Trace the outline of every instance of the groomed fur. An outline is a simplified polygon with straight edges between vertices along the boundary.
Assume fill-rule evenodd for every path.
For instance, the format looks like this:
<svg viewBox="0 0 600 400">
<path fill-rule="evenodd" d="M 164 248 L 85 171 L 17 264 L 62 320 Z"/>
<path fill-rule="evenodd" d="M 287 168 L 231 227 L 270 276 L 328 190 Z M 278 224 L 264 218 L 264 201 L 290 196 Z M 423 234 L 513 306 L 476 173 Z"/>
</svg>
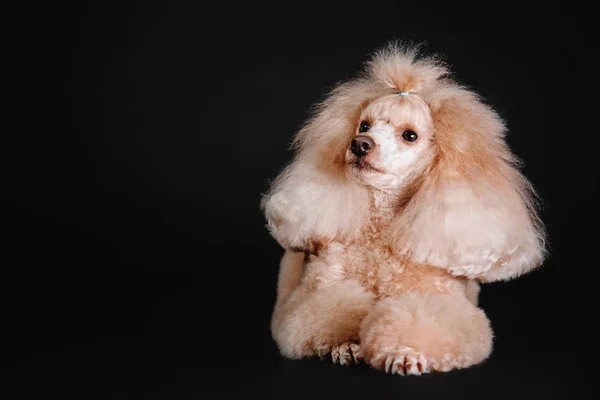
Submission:
<svg viewBox="0 0 600 400">
<path fill-rule="evenodd" d="M 282 354 L 292 359 L 330 354 L 333 361 L 345 365 L 362 361 L 393 374 L 410 375 L 468 367 L 486 359 L 491 352 L 493 335 L 484 312 L 477 307 L 479 282 L 510 279 L 537 267 L 544 257 L 544 231 L 535 210 L 534 189 L 518 170 L 518 163 L 505 142 L 505 127 L 499 116 L 474 93 L 452 81 L 444 64 L 435 58 L 419 57 L 417 49 L 393 44 L 376 53 L 359 77 L 335 87 L 294 139 L 295 158 L 274 182 L 261 204 L 272 236 L 287 250 L 281 262 L 277 299 L 271 325 L 273 336 Z M 350 145 L 353 140 L 371 140 L 370 150 L 363 153 Z M 417 131 L 417 139 L 406 140 L 404 134 Z"/>
</svg>

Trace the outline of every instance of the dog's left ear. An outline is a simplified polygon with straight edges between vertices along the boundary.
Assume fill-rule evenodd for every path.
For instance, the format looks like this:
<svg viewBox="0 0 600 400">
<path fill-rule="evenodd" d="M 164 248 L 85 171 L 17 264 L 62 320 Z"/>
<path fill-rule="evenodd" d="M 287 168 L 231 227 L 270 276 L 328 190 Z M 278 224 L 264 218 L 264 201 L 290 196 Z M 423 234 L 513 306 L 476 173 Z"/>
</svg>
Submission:
<svg viewBox="0 0 600 400">
<path fill-rule="evenodd" d="M 434 118 L 435 129 L 433 141 L 436 157 L 414 194 L 399 213 L 395 233 L 397 248 L 417 262 L 448 269 L 452 274 L 489 281 L 508 279 L 524 273 L 541 264 L 544 257 L 544 231 L 535 209 L 535 195 L 531 185 L 518 169 L 518 162 L 504 141 L 505 127 L 500 118 L 473 93 L 449 83 L 437 89 L 426 99 Z"/>
</svg>

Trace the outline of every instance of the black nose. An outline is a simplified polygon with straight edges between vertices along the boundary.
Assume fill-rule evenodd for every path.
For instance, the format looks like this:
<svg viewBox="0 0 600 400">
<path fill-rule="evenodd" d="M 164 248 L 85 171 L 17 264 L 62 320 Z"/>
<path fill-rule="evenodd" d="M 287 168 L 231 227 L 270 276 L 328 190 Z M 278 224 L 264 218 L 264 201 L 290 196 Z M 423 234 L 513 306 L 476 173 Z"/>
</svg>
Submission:
<svg viewBox="0 0 600 400">
<path fill-rule="evenodd" d="M 350 149 L 356 156 L 360 157 L 364 156 L 368 153 L 374 148 L 375 144 L 369 136 L 359 135 L 354 137 L 351 143 Z"/>
</svg>

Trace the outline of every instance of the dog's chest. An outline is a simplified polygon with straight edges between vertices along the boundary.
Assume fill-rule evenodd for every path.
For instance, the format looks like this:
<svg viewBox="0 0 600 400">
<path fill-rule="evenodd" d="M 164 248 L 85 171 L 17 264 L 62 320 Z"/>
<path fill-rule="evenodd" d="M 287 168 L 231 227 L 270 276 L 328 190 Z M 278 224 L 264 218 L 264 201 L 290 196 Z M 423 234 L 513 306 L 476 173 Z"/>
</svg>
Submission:
<svg viewBox="0 0 600 400">
<path fill-rule="evenodd" d="M 363 229 L 359 237 L 346 241 L 329 243 L 325 251 L 313 259 L 307 266 L 307 279 L 322 283 L 349 279 L 356 280 L 364 287 L 380 298 L 395 296 L 412 291 L 429 292 L 464 292 L 464 281 L 452 276 L 443 269 L 412 262 L 408 256 L 398 253 L 392 240 L 391 224 L 394 208 L 390 198 L 374 196 L 370 221 Z"/>
<path fill-rule="evenodd" d="M 448 278 L 446 272 L 427 266 L 415 264 L 407 257 L 397 253 L 392 245 L 388 242 L 385 230 L 380 233 L 346 245 L 346 259 L 344 265 L 346 276 L 358 280 L 361 284 L 381 297 L 388 297 L 415 290 L 428 291 L 442 284 Z"/>
<path fill-rule="evenodd" d="M 324 253 L 318 257 L 319 261 L 307 267 L 315 272 L 320 271 L 318 280 L 322 281 L 351 279 L 357 281 L 364 287 L 380 298 L 395 296 L 412 291 L 429 292 L 445 292 L 459 290 L 463 290 L 463 284 L 440 268 L 412 263 L 409 258 L 396 252 L 387 239 L 390 235 L 384 230 L 371 232 L 363 237 L 346 243 L 332 243 Z"/>
</svg>

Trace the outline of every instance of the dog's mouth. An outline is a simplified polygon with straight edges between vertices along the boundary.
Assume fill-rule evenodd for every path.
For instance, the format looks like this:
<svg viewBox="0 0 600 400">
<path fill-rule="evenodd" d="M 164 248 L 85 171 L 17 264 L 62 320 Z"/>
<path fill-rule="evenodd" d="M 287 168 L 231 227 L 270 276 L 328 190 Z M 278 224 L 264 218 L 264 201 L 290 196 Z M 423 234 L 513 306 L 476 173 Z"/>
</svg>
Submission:
<svg viewBox="0 0 600 400">
<path fill-rule="evenodd" d="M 365 160 L 362 158 L 357 158 L 352 164 L 354 169 L 361 171 L 374 172 L 383 174 L 385 172 L 373 166 Z"/>
</svg>

